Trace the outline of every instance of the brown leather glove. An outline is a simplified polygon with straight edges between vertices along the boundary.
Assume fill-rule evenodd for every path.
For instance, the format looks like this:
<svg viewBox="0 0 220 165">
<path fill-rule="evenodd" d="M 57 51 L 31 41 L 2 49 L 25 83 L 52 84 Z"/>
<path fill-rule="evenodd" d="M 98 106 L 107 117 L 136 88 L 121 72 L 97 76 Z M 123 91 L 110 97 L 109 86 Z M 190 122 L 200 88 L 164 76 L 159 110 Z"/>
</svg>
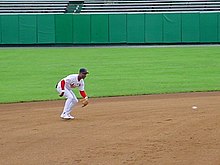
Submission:
<svg viewBox="0 0 220 165">
<path fill-rule="evenodd" d="M 81 98 L 82 107 L 83 107 L 87 106 L 89 102 L 88 99 L 89 98 L 83 98 L 82 100 Z"/>
</svg>

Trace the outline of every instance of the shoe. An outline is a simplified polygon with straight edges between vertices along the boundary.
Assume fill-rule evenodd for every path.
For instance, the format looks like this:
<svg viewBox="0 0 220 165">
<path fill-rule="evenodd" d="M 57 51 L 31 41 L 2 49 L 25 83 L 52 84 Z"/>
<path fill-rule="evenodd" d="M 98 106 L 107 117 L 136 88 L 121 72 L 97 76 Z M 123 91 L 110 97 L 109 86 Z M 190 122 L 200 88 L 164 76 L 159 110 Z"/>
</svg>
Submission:
<svg viewBox="0 0 220 165">
<path fill-rule="evenodd" d="M 69 115 L 70 114 L 66 114 L 65 112 L 63 113 L 59 116 L 63 119 L 71 119 Z"/>
<path fill-rule="evenodd" d="M 68 115 L 70 119 L 74 119 L 76 117 L 74 117 L 69 114 Z"/>
<path fill-rule="evenodd" d="M 65 112 L 64 112 L 59 116 L 62 118 L 64 118 L 65 114 Z"/>
<path fill-rule="evenodd" d="M 67 115 L 64 115 L 63 119 L 67 119 L 67 120 L 71 119 L 69 115 L 65 114 Z"/>
</svg>

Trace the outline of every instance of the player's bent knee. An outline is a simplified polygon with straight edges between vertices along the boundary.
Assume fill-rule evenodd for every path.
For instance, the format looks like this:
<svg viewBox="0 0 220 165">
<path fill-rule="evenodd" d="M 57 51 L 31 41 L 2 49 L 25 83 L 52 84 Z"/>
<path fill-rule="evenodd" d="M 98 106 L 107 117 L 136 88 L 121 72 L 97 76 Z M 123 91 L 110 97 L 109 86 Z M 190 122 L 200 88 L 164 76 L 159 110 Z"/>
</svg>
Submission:
<svg viewBox="0 0 220 165">
<path fill-rule="evenodd" d="M 73 96 L 71 99 L 71 102 L 76 103 L 78 102 L 78 99 L 75 99 Z"/>
</svg>

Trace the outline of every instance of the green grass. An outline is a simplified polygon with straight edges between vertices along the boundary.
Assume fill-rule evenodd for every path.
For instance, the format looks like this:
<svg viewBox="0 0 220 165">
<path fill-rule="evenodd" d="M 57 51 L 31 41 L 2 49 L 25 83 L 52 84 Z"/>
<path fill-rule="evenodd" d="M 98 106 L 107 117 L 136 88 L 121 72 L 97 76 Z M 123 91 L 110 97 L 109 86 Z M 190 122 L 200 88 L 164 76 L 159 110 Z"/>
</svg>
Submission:
<svg viewBox="0 0 220 165">
<path fill-rule="evenodd" d="M 57 81 L 69 74 L 76 73 L 80 67 L 87 67 L 90 72 L 86 80 L 86 91 L 90 97 L 114 96 L 148 94 L 165 93 L 187 92 L 196 91 L 213 91 L 220 90 L 220 75 L 220 47 L 181 47 L 173 48 L 169 47 L 165 48 L 8 48 L 0 49 L 0 90 L 1 92 L 0 103 L 43 100 L 50 100 L 59 99 L 54 87 Z M 76 92 L 78 97 L 78 90 Z"/>
</svg>

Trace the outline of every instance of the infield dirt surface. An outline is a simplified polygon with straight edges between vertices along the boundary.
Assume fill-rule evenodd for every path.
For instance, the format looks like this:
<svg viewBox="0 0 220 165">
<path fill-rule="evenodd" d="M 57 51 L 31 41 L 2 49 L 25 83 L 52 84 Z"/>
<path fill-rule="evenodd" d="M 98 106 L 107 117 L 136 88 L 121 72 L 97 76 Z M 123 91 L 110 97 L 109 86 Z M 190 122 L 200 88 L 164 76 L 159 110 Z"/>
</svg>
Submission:
<svg viewBox="0 0 220 165">
<path fill-rule="evenodd" d="M 3 165 L 105 165 L 209 165 L 220 165 L 220 92 L 208 92 L 206 93 L 189 93 L 175 94 L 153 95 L 122 97 L 96 98 L 90 100 L 90 104 L 85 108 L 81 108 L 80 103 L 75 107 L 72 113 L 76 118 L 73 120 L 61 120 L 59 116 L 63 108 L 64 100 L 55 101 L 35 102 L 11 104 L 0 104 L 0 164 Z M 194 104 L 198 107 L 196 110 L 191 109 Z"/>
</svg>

